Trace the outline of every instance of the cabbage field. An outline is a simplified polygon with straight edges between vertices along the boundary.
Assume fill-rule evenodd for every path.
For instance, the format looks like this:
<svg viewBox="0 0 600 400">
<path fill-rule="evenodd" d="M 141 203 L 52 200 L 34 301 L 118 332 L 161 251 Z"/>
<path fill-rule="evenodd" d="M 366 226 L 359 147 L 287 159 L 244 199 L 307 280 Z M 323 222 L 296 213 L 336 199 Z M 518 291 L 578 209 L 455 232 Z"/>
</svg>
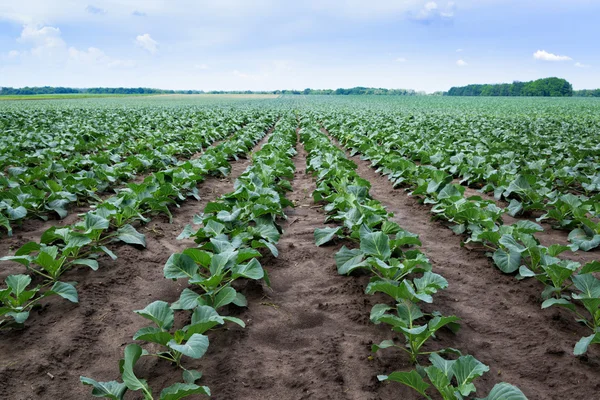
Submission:
<svg viewBox="0 0 600 400">
<path fill-rule="evenodd" d="M 13 399 L 229 399 L 475 399 L 496 400 L 597 398 L 600 386 L 600 102 L 594 99 L 331 96 L 236 97 L 188 95 L 0 102 L 0 398 Z"/>
</svg>

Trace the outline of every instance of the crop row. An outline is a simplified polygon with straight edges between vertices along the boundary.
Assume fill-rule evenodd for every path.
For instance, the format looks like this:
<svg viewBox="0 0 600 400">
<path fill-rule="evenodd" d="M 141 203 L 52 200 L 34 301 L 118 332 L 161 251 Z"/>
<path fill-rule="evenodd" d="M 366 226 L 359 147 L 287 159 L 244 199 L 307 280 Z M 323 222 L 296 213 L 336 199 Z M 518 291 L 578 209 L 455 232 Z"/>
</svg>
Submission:
<svg viewBox="0 0 600 400">
<path fill-rule="evenodd" d="M 139 315 L 152 321 L 153 325 L 141 329 L 132 338 L 161 349 L 158 353 L 149 352 L 137 344 L 131 344 L 126 347 L 123 360 L 119 363 L 123 382 L 98 382 L 90 378 L 80 377 L 82 382 L 93 387 L 92 395 L 121 400 L 128 390 L 142 392 L 146 400 L 154 399 L 153 390 L 146 381 L 137 377 L 132 369 L 140 357 L 156 357 L 167 360 L 181 369 L 183 373 L 183 381 L 163 389 L 160 393 L 160 400 L 178 399 L 197 394 L 210 395 L 210 388 L 196 384 L 203 374 L 199 371 L 187 368 L 185 358 L 198 359 L 204 356 L 209 346 L 208 332 L 214 328 L 229 322 L 245 327 L 245 323 L 240 319 L 219 314 L 226 305 L 233 304 L 242 307 L 247 306 L 247 299 L 235 289 L 235 282 L 241 279 L 262 280 L 269 284 L 268 276 L 258 260 L 262 254 L 259 250 L 268 251 L 277 256 L 277 244 L 282 231 L 277 222 L 277 218 L 286 218 L 283 209 L 292 204 L 285 197 L 285 192 L 291 190 L 289 181 L 294 175 L 294 165 L 290 158 L 295 154 L 296 137 L 294 119 L 286 118 L 278 122 L 270 139 L 261 149 L 252 155 L 252 164 L 236 181 L 234 191 L 206 205 L 203 214 L 194 219 L 194 223 L 203 225 L 195 231 L 190 224 L 179 237 L 193 237 L 198 246 L 171 255 L 164 268 L 165 279 L 186 279 L 191 288 L 185 288 L 181 293 L 179 300 L 171 304 L 160 300 L 152 303 L 142 310 L 134 311 Z M 188 324 L 178 329 L 174 328 L 174 316 L 176 312 L 186 312 Z"/>
<path fill-rule="evenodd" d="M 395 115 L 364 116 L 338 114 L 324 116 L 326 128 L 339 133 L 353 153 L 359 152 L 376 161 L 393 156 L 403 170 L 409 170 L 404 174 L 390 177 L 395 185 L 401 185 L 407 180 L 406 173 L 419 174 L 421 169 L 428 168 L 438 171 L 437 182 L 446 183 L 455 177 L 461 182 L 495 195 L 496 199 L 509 202 L 506 212 L 512 216 L 542 212 L 537 221 L 550 220 L 556 229 L 568 230 L 573 251 L 579 249 L 586 251 L 600 246 L 600 223 L 597 219 L 600 215 L 600 173 L 598 169 L 600 147 L 591 131 L 584 135 L 581 124 L 535 120 L 527 127 L 523 118 L 513 121 L 505 119 L 456 119 L 434 115 L 406 117 Z"/>
<path fill-rule="evenodd" d="M 16 251 L 15 256 L 7 256 L 0 259 L 13 261 L 24 265 L 29 275 L 10 275 L 6 280 L 7 287 L 0 291 L 0 326 L 22 325 L 29 316 L 29 311 L 47 296 L 57 294 L 73 302 L 79 301 L 74 283 L 60 281 L 62 277 L 68 270 L 78 266 L 86 266 L 94 270 L 99 268 L 98 259 L 104 253 L 115 260 L 116 256 L 108 247 L 111 243 L 119 242 L 146 247 L 145 237 L 132 224 L 147 223 L 150 216 L 160 214 L 171 216 L 170 208 L 189 197 L 200 198 L 196 185 L 210 175 L 226 175 L 231 167 L 229 161 L 247 152 L 262 138 L 272 121 L 268 120 L 249 124 L 226 141 L 216 146 L 208 148 L 199 158 L 152 174 L 139 184 L 132 183 L 112 197 L 102 202 L 94 209 L 84 214 L 80 221 L 72 225 L 59 228 L 54 226 L 45 231 L 39 240 L 26 243 Z M 32 275 L 43 282 L 28 289 L 32 281 Z M 44 290 L 52 284 L 51 290 Z"/>
<path fill-rule="evenodd" d="M 450 348 L 431 350 L 431 343 L 438 331 L 445 327 L 457 333 L 459 317 L 453 316 L 444 316 L 438 311 L 426 312 L 420 307 L 433 302 L 433 295 L 448 286 L 446 279 L 434 272 L 428 258 L 417 248 L 421 243 L 416 235 L 402 229 L 400 225 L 390 219 L 393 215 L 387 212 L 381 203 L 369 195 L 370 183 L 355 173 L 356 165 L 322 133 L 316 120 L 306 116 L 302 121 L 301 140 L 308 152 L 307 167 L 317 177 L 317 187 L 313 195 L 315 202 L 326 202 L 327 222 L 335 222 L 337 226 L 315 230 L 315 243 L 321 246 L 337 237 L 351 241 L 353 249 L 343 246 L 335 256 L 338 273 L 345 275 L 359 269 L 371 274 L 371 278 L 365 290 L 367 294 L 383 293 L 392 298 L 395 305 L 377 304 L 372 308 L 370 318 L 373 323 L 390 325 L 391 329 L 404 337 L 404 343 L 397 343 L 393 340 L 385 340 L 371 349 L 375 352 L 383 349 L 392 348 L 405 352 L 416 368 L 409 372 L 399 371 L 377 377 L 383 381 L 395 381 L 411 387 L 425 397 L 430 398 L 427 391 L 432 385 L 443 398 L 449 400 L 462 399 L 476 391 L 474 380 L 490 369 L 470 355 L 463 355 L 460 351 Z M 498 383 L 485 399 L 490 400 L 517 400 L 526 398 L 518 388 L 506 383 Z M 423 364 L 423 356 L 428 356 L 430 365 Z M 449 355 L 458 356 L 454 360 Z"/>
<path fill-rule="evenodd" d="M 589 344 L 600 343 L 600 281 L 592 273 L 600 271 L 600 262 L 594 261 L 584 264 L 559 258 L 560 253 L 568 251 L 571 247 L 560 245 L 542 246 L 534 234 L 544 230 L 541 226 L 525 219 L 511 225 L 504 225 L 501 218 L 505 210 L 497 206 L 494 201 L 485 200 L 478 196 L 465 197 L 465 187 L 452 183 L 452 176 L 445 171 L 429 166 L 421 166 L 396 153 L 392 146 L 383 147 L 367 135 L 353 134 L 330 127 L 331 132 L 343 145 L 353 149 L 353 153 L 360 151 L 362 158 L 370 161 L 377 171 L 385 175 L 395 184 L 412 188 L 411 195 L 424 198 L 424 203 L 433 205 L 431 211 L 435 217 L 453 223 L 451 229 L 458 234 L 470 234 L 466 242 L 480 243 L 489 253 L 497 267 L 504 273 L 517 273 L 517 279 L 535 278 L 544 285 L 542 309 L 552 306 L 562 306 L 573 312 L 577 320 L 584 323 L 591 330 L 591 335 L 581 338 L 575 346 L 574 355 L 580 355 L 586 352 Z"/>
<path fill-rule="evenodd" d="M 87 130 L 71 132 L 45 133 L 35 130 L 19 138 L 9 133 L 4 139 L 7 143 L 0 155 L 5 157 L 6 172 L 0 172 L 0 225 L 11 234 L 12 225 L 21 223 L 24 219 L 36 217 L 46 219 L 53 214 L 63 219 L 68 213 L 68 206 L 74 202 L 101 201 L 99 194 L 130 180 L 138 173 L 176 167 L 179 163 L 175 155 L 190 156 L 208 146 L 213 142 L 224 138 L 239 129 L 248 120 L 249 115 L 229 112 L 220 118 L 213 113 L 200 114 L 193 119 L 187 120 L 186 125 L 165 132 L 158 128 L 145 131 L 124 129 L 130 121 L 126 119 L 115 133 Z M 105 146 L 93 149 L 94 143 L 89 144 L 88 153 L 75 152 L 82 147 L 75 144 L 66 145 L 71 140 L 85 142 L 96 136 L 95 143 L 103 139 Z M 65 152 L 63 147 L 72 148 L 74 152 Z M 97 122 L 102 119 L 96 115 Z"/>
</svg>

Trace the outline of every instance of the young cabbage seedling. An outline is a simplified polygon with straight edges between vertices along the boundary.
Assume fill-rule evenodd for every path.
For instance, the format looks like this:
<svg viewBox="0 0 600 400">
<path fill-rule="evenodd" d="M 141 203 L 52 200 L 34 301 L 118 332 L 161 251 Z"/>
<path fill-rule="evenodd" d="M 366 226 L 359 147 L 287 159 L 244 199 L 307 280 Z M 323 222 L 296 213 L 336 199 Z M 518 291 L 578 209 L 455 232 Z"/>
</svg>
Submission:
<svg viewBox="0 0 600 400">
<path fill-rule="evenodd" d="M 432 386 L 444 400 L 462 400 L 476 391 L 474 380 L 489 371 L 489 367 L 479 361 L 472 356 L 461 356 L 456 360 L 447 360 L 436 354 L 431 354 L 429 359 L 432 365 L 422 368 L 420 372 L 413 370 L 409 372 L 397 371 L 387 375 L 379 375 L 378 380 L 383 381 L 392 381 L 400 383 L 412 388 L 426 398 L 432 400 L 427 391 Z M 527 400 L 526 396 L 516 387 L 507 383 L 499 383 L 491 390 L 487 397 L 477 400 Z"/>
<path fill-rule="evenodd" d="M 210 396 L 210 389 L 205 386 L 200 386 L 195 383 L 202 377 L 201 372 L 192 370 L 183 372 L 183 383 L 179 382 L 172 385 L 166 388 L 161 391 L 159 397 L 155 397 L 151 388 L 146 380 L 138 378 L 134 372 L 134 366 L 141 357 L 147 355 L 146 351 L 136 344 L 130 344 L 125 348 L 124 357 L 119 363 L 119 367 L 123 382 L 112 381 L 106 382 L 99 382 L 93 379 L 81 376 L 80 381 L 85 385 L 92 386 L 92 395 L 96 397 L 101 397 L 116 400 L 124 400 L 127 390 L 142 392 L 144 400 L 175 400 L 199 394 Z"/>
<path fill-rule="evenodd" d="M 174 312 L 167 302 L 161 301 L 155 301 L 143 309 L 134 311 L 139 315 L 154 322 L 155 326 L 148 327 L 140 329 L 134 336 L 133 340 L 142 340 L 160 345 L 166 350 L 153 354 L 147 353 L 143 355 L 155 356 L 175 363 L 178 367 L 183 368 L 181 362 L 183 356 L 197 359 L 202 357 L 207 350 L 209 342 L 205 332 L 217 325 L 223 324 L 227 321 L 233 322 L 245 328 L 243 320 L 232 317 L 222 317 L 211 306 L 198 306 L 193 310 L 191 324 L 184 327 L 172 333 L 170 332 L 174 322 Z"/>
<path fill-rule="evenodd" d="M 592 331 L 591 335 L 580 339 L 574 348 L 574 355 L 581 355 L 586 353 L 590 344 L 600 344 L 600 280 L 591 274 L 600 271 L 600 263 L 596 261 L 587 264 L 583 267 L 579 274 L 573 276 L 572 281 L 577 291 L 572 293 L 571 300 L 564 298 L 554 298 L 544 301 L 541 308 L 546 308 L 552 306 L 558 306 L 566 308 L 573 312 L 577 316 L 577 321 L 583 323 Z M 587 312 L 587 317 L 581 313 L 579 308 L 573 303 L 580 303 Z"/>
<path fill-rule="evenodd" d="M 27 275 L 10 275 L 4 280 L 8 288 L 0 289 L 0 328 L 14 326 L 20 327 L 28 319 L 31 309 L 38 305 L 43 298 L 54 295 L 58 295 L 72 302 L 77 303 L 78 299 L 77 292 L 72 284 L 63 282 L 55 282 L 52 287 L 48 290 L 41 292 L 42 286 L 37 286 L 28 290 L 27 288 L 31 283 L 31 277 Z"/>
</svg>

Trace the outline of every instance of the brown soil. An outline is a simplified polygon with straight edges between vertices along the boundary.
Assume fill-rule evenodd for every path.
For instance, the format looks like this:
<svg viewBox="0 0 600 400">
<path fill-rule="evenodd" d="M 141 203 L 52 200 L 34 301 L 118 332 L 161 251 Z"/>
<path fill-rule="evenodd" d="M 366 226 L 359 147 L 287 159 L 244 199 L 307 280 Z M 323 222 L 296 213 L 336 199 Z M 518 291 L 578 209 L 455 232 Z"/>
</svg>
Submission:
<svg viewBox="0 0 600 400">
<path fill-rule="evenodd" d="M 139 231 L 146 234 L 147 248 L 143 249 L 125 245 L 117 245 L 112 248 L 119 258 L 114 261 L 105 256 L 100 260 L 100 270 L 81 269 L 70 271 L 64 278 L 78 282 L 79 305 L 60 299 L 48 298 L 41 310 L 32 312 L 24 330 L 1 332 L 0 340 L 0 399 L 59 399 L 63 400 L 92 398 L 90 387 L 80 384 L 79 375 L 107 381 L 119 378 L 118 361 L 123 355 L 123 350 L 137 330 L 147 325 L 146 321 L 132 312 L 158 299 L 170 302 L 177 300 L 184 286 L 181 282 L 173 282 L 164 278 L 162 269 L 171 253 L 180 252 L 194 243 L 190 240 L 175 240 L 186 224 L 191 223 L 194 215 L 202 211 L 207 202 L 233 190 L 233 182 L 249 166 L 250 159 L 241 159 L 232 163 L 232 173 L 226 178 L 209 177 L 198 186 L 202 201 L 188 200 L 172 211 L 173 224 L 165 217 L 157 217 Z M 9 254 L 29 240 L 38 239 L 44 230 L 57 221 L 26 221 L 36 228 L 0 241 L 0 254 Z M 148 371 L 140 370 L 140 374 L 158 386 L 181 378 L 180 374 L 168 366 L 151 360 L 142 364 Z M 0 280 L 11 274 L 26 272 L 18 263 L 0 262 Z M 72 214 L 60 223 L 76 222 L 76 214 Z M 267 140 L 268 134 L 256 147 L 260 146 Z"/>
<path fill-rule="evenodd" d="M 313 238 L 314 228 L 323 226 L 324 216 L 321 208 L 312 203 L 313 180 L 305 171 L 306 154 L 300 145 L 294 161 L 297 169 L 290 197 L 297 207 L 286 210 L 289 219 L 281 224 L 284 230 L 279 246 L 279 258 L 265 257 L 260 260 L 270 274 L 272 288 L 248 282 L 239 288 L 250 300 L 247 310 L 234 307 L 225 311 L 246 321 L 247 328 L 232 327 L 209 333 L 211 344 L 205 358 L 185 364 L 203 371 L 202 383 L 211 387 L 214 399 L 325 399 L 364 400 L 419 399 L 417 393 L 398 384 L 380 384 L 375 375 L 409 368 L 407 357 L 389 348 L 371 356 L 369 344 L 394 337 L 386 327 L 370 324 L 368 317 L 371 306 L 389 299 L 363 294 L 368 277 L 364 275 L 347 277 L 337 275 L 333 256 L 343 243 L 316 248 Z M 393 218 L 408 230 L 419 234 L 435 271 L 448 278 L 450 288 L 436 295 L 434 304 L 426 311 L 439 310 L 444 314 L 462 317 L 462 330 L 456 335 L 442 331 L 430 349 L 453 346 L 489 364 L 491 371 L 480 380 L 478 396 L 483 397 L 496 382 L 505 381 L 518 385 L 530 399 L 594 399 L 600 387 L 596 382 L 600 349 L 592 348 L 585 359 L 571 356 L 573 344 L 587 332 L 574 322 L 569 314 L 560 310 L 539 310 L 539 285 L 532 281 L 519 282 L 500 273 L 483 254 L 460 247 L 460 239 L 442 224 L 430 221 L 429 207 L 423 206 L 400 190 L 393 190 L 389 182 L 356 157 L 360 175 L 372 182 L 371 194 L 397 215 Z M 3 333 L 0 339 L 0 399 L 91 399 L 90 388 L 79 384 L 80 374 L 103 381 L 118 379 L 118 361 L 135 331 L 148 324 L 132 312 L 155 300 L 175 301 L 185 284 L 163 279 L 162 267 L 170 255 L 193 244 L 174 239 L 209 200 L 233 189 L 233 180 L 243 172 L 249 160 L 234 162 L 232 174 L 226 179 L 209 178 L 198 187 L 204 197 L 200 202 L 186 201 L 174 213 L 173 225 L 163 218 L 155 218 L 146 228 L 148 249 L 117 246 L 118 261 L 103 260 L 99 272 L 83 269 L 71 272 L 68 279 L 79 281 L 80 305 L 74 305 L 63 300 L 49 299 L 45 308 L 32 314 L 23 331 Z M 180 379 L 179 371 L 163 361 L 147 360 L 135 371 L 154 387 L 163 387 Z M 42 229 L 0 241 L 1 254 L 40 234 Z M 19 270 L 14 264 L 0 263 L 0 278 Z M 131 393 L 127 399 L 141 398 Z"/>
<path fill-rule="evenodd" d="M 416 399 L 409 389 L 377 383 L 376 375 L 384 371 L 408 366 L 406 361 L 393 351 L 383 353 L 370 360 L 370 344 L 394 337 L 388 329 L 370 324 L 369 313 L 372 305 L 387 299 L 364 295 L 364 287 L 369 280 L 365 275 L 359 278 L 338 276 L 333 256 L 341 244 L 319 248 L 314 245 L 313 233 L 315 228 L 323 225 L 324 217 L 321 207 L 314 207 L 311 195 L 315 187 L 313 180 L 305 171 L 306 152 L 299 146 L 299 154 L 295 157 L 296 175 L 292 183 L 293 191 L 288 196 L 297 206 L 293 209 L 287 209 L 288 220 L 283 223 L 284 234 L 279 243 L 280 257 L 261 260 L 268 270 L 272 288 L 257 287 L 249 294 L 249 307 L 238 316 L 247 321 L 247 328 L 219 336 L 208 355 L 204 370 L 204 382 L 212 388 L 214 399 L 290 399 L 386 399 L 399 398 Z"/>
</svg>

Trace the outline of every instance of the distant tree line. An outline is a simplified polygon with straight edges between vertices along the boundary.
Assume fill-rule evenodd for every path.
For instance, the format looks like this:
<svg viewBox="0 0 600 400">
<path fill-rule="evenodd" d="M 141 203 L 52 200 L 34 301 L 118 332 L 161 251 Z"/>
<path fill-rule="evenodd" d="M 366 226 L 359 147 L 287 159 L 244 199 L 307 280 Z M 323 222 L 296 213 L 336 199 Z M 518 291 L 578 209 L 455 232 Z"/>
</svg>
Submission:
<svg viewBox="0 0 600 400">
<path fill-rule="evenodd" d="M 533 96 L 556 97 L 569 97 L 574 95 L 572 85 L 564 79 L 552 77 L 526 82 L 515 81 L 511 84 L 473 84 L 461 87 L 453 87 L 445 94 L 448 96 Z"/>
<path fill-rule="evenodd" d="M 268 91 L 213 91 L 191 90 L 169 90 L 150 88 L 109 88 L 105 87 L 89 88 L 45 87 L 26 87 L 20 88 L 0 87 L 0 95 L 79 94 L 110 94 L 129 95 L 152 94 L 268 94 L 305 95 L 369 95 L 392 96 L 416 96 L 425 95 L 426 93 L 408 89 L 395 89 L 360 87 L 331 89 L 280 90 Z M 586 97 L 600 97 L 600 89 L 573 91 L 571 84 L 567 80 L 556 78 L 546 78 L 528 82 L 522 82 L 516 81 L 511 84 L 474 84 L 461 87 L 453 87 L 447 92 L 436 92 L 431 95 L 460 96 L 542 96 L 565 97 L 571 96 Z"/>
<path fill-rule="evenodd" d="M 412 96 L 426 94 L 409 89 L 393 89 L 379 88 L 357 87 L 353 88 L 324 89 L 313 89 L 307 88 L 302 91 L 292 90 L 286 90 L 276 91 L 273 93 L 290 94 L 315 95 L 373 95 L 396 96 Z"/>
<path fill-rule="evenodd" d="M 597 89 L 593 90 L 581 90 L 575 91 L 573 92 L 573 96 L 580 97 L 600 97 L 600 89 Z"/>
<path fill-rule="evenodd" d="M 148 88 L 105 88 L 101 87 L 93 88 L 72 88 L 43 86 L 45 87 L 25 87 L 21 88 L 3 87 L 0 88 L 0 95 L 26 95 L 49 94 L 121 94 L 125 95 L 142 94 L 201 94 L 205 93 L 214 94 L 284 94 L 307 95 L 376 95 L 399 96 L 408 96 L 423 95 L 426 93 L 405 89 L 396 89 L 374 88 L 361 87 L 332 89 L 312 89 L 308 88 L 303 90 L 285 90 L 263 91 L 210 91 L 206 92 L 201 90 L 168 90 Z"/>
<path fill-rule="evenodd" d="M 203 91 L 191 90 L 167 90 L 147 88 L 104 88 L 100 87 L 96 88 L 78 88 L 56 87 L 45 86 L 43 87 L 25 87 L 21 88 L 3 87 L 0 88 L 0 95 L 28 95 L 51 94 L 127 94 L 195 94 L 204 93 Z"/>
</svg>

